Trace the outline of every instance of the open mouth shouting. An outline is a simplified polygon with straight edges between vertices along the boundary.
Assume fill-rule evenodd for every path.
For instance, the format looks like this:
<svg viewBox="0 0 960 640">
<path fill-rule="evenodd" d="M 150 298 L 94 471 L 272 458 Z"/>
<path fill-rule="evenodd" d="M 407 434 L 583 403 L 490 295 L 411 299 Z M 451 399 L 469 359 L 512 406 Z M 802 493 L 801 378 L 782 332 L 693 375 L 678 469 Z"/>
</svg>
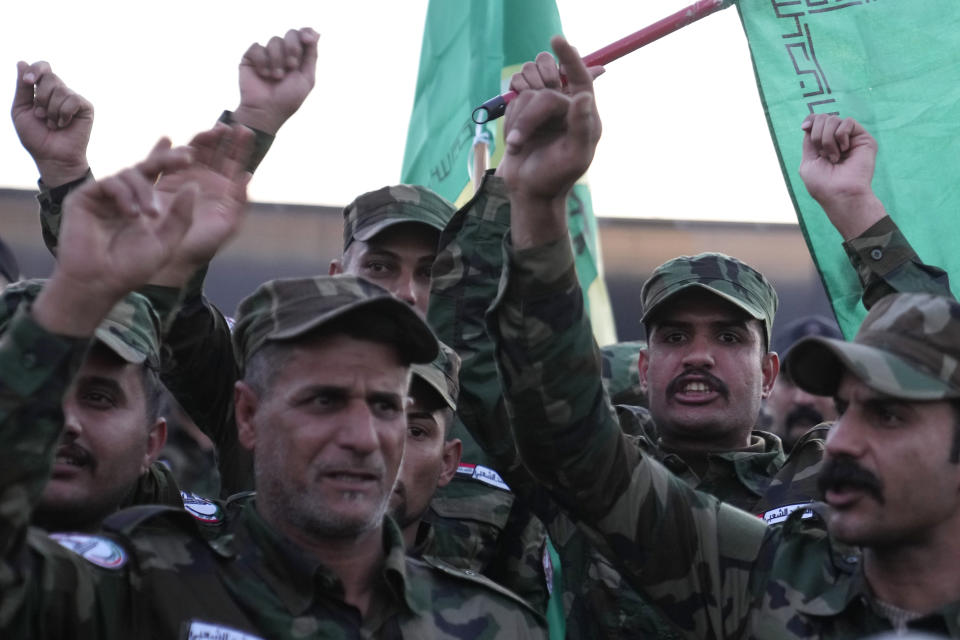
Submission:
<svg viewBox="0 0 960 640">
<path fill-rule="evenodd" d="M 669 385 L 667 391 L 668 397 L 674 401 L 684 404 L 707 404 L 719 398 L 726 399 L 729 395 L 729 390 L 725 383 L 715 376 L 706 371 L 701 370 L 697 371 L 689 371 L 674 379 Z"/>
</svg>

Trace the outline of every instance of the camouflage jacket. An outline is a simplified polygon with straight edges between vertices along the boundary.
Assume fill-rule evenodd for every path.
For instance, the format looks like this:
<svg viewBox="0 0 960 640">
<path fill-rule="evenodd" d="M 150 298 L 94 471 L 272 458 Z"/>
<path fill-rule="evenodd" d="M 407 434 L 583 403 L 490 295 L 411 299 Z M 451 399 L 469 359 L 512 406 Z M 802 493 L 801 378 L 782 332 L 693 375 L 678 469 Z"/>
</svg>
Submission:
<svg viewBox="0 0 960 640">
<path fill-rule="evenodd" d="M 463 357 L 458 415 L 495 468 L 501 471 L 514 492 L 545 524 L 561 558 L 568 637 L 677 637 L 635 590 L 626 585 L 614 567 L 596 549 L 601 542 L 582 529 L 529 474 L 520 463 L 504 408 L 493 348 L 480 315 L 496 297 L 504 260 L 502 242 L 509 229 L 509 205 L 502 180 L 489 175 L 472 201 L 456 214 L 441 237 L 433 278 L 431 311 L 443 339 Z M 744 509 L 753 510 L 784 463 L 783 449 L 777 436 L 760 432 L 753 433 L 750 450 L 706 455 L 699 476 L 681 455 L 660 449 L 655 427 L 648 411 L 638 406 L 616 405 L 617 421 L 633 446 L 658 459 L 687 483 Z M 622 343 L 601 350 L 604 387 L 633 397 L 639 381 L 636 355 L 643 343 Z M 790 483 L 783 477 L 781 498 L 787 499 Z M 790 497 L 790 504 L 809 502 L 810 496 Z M 447 313 L 440 315 L 441 302 Z"/>
<path fill-rule="evenodd" d="M 421 562 L 406 557 L 399 528 L 387 519 L 383 536 L 383 566 L 368 617 L 361 619 L 359 611 L 343 602 L 343 587 L 334 574 L 270 528 L 259 516 L 253 500 L 240 498 L 225 504 L 226 517 L 204 531 L 186 510 L 159 506 L 139 506 L 108 517 L 102 534 L 46 534 L 27 525 L 51 469 L 51 454 L 64 424 L 60 400 L 78 368 L 89 342 L 50 334 L 34 323 L 27 310 L 20 308 L 0 341 L 0 512 L 0 547 L 4 553 L 0 573 L 0 636 L 23 638 L 142 638 L 146 637 L 297 638 L 303 637 L 362 638 L 434 637 L 439 638 L 546 638 L 541 621 L 518 597 L 486 580 L 434 561 Z"/>
<path fill-rule="evenodd" d="M 570 248 L 565 240 L 510 254 L 498 298 L 488 318 L 516 444 L 525 466 L 575 520 L 604 543 L 597 548 L 606 553 L 624 577 L 687 638 L 850 638 L 891 629 L 891 625 L 875 608 L 861 570 L 860 555 L 834 545 L 821 526 L 799 509 L 780 527 L 768 527 L 763 521 L 688 486 L 636 446 L 622 432 L 600 382 L 600 362 L 582 302 Z M 960 603 L 954 603 L 910 625 L 960 636 Z"/>
<path fill-rule="evenodd" d="M 869 310 L 877 300 L 893 292 L 923 292 L 952 297 L 947 273 L 940 268 L 922 263 L 915 251 L 892 219 L 888 215 L 873 225 L 859 236 L 842 244 L 863 286 L 863 304 Z"/>
<path fill-rule="evenodd" d="M 542 524 L 522 506 L 514 506 L 514 496 L 482 458 L 471 457 L 467 452 L 472 441 L 467 433 L 462 464 L 454 480 L 438 492 L 432 503 L 432 516 L 439 525 L 430 542 L 429 555 L 462 569 L 484 575 L 518 594 L 539 611 L 545 611 L 548 594 L 542 563 L 545 534 Z M 240 374 L 224 315 L 202 295 L 202 277 L 201 273 L 190 285 L 179 300 L 165 287 L 148 287 L 141 291 L 155 304 L 159 303 L 176 313 L 157 313 L 167 318 L 162 355 L 162 380 L 187 413 L 216 446 L 222 497 L 254 488 L 252 457 L 239 443 L 233 416 L 233 384 Z M 53 251 L 59 229 L 59 204 L 65 195 L 59 192 L 56 199 L 41 193 L 41 217 L 44 236 Z"/>
</svg>

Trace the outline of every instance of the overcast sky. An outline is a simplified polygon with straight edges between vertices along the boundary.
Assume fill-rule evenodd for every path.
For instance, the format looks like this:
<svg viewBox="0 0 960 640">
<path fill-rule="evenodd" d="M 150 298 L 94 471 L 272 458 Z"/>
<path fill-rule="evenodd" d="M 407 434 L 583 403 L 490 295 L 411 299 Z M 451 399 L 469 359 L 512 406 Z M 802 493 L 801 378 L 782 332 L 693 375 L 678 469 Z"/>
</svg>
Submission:
<svg viewBox="0 0 960 640">
<path fill-rule="evenodd" d="M 59 75 L 95 104 L 96 116 L 89 156 L 96 175 L 107 175 L 142 158 L 162 134 L 181 144 L 238 103 L 237 64 L 248 45 L 294 27 L 311 26 L 321 32 L 317 86 L 300 111 L 286 124 L 250 187 L 252 199 L 261 201 L 343 205 L 364 191 L 399 181 L 407 125 L 413 98 L 427 0 L 355 0 L 351 2 L 288 0 L 222 2 L 171 0 L 161 3 L 49 0 L 41 4 L 5 2 L 0 37 L 0 97 L 11 103 L 18 60 L 48 60 Z M 612 64 L 596 86 L 604 133 L 589 176 L 596 212 L 601 216 L 790 222 L 796 221 L 759 103 L 746 43 L 734 7 L 712 16 Z M 691 0 L 647 0 L 631 2 L 608 0 L 557 0 L 566 35 L 584 55 L 688 4 Z M 0 187 L 35 188 L 36 169 L 20 145 L 8 116 L 0 131 Z"/>
</svg>

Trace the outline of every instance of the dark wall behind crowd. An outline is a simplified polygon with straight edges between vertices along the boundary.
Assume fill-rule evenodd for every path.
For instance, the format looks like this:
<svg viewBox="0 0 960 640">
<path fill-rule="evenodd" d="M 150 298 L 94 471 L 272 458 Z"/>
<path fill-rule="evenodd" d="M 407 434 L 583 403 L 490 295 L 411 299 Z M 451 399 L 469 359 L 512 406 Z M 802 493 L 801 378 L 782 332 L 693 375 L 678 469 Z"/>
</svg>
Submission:
<svg viewBox="0 0 960 640">
<path fill-rule="evenodd" d="M 776 325 L 783 326 L 793 318 L 812 313 L 831 315 L 827 299 L 798 227 L 790 224 L 766 224 L 600 219 L 599 226 L 606 279 L 613 306 L 619 340 L 629 340 L 643 337 L 638 321 L 641 311 L 639 296 L 641 284 L 655 267 L 669 258 L 712 250 L 732 254 L 762 271 L 774 284 L 782 301 Z M 232 313 L 240 299 L 269 278 L 326 273 L 330 260 L 338 256 L 342 245 L 341 208 L 336 207 L 254 203 L 240 235 L 214 262 L 207 279 L 207 295 L 225 312 Z M 0 237 L 13 249 L 25 277 L 46 277 L 54 264 L 41 241 L 34 191 L 0 189 Z"/>
</svg>

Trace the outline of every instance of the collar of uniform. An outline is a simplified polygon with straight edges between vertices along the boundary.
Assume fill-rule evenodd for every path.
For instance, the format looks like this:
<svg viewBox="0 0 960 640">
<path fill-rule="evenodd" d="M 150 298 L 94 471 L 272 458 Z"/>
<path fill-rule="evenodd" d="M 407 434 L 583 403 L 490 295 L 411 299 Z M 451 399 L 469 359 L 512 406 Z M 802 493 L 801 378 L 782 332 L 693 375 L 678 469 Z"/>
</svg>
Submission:
<svg viewBox="0 0 960 640">
<path fill-rule="evenodd" d="M 274 530 L 265 522 L 255 508 L 255 500 L 251 500 L 244 506 L 241 518 L 243 526 L 238 528 L 238 546 L 243 554 L 255 554 L 258 558 L 258 573 L 294 615 L 303 615 L 312 604 L 318 592 L 342 601 L 344 597 L 343 586 L 338 577 L 318 560 Z M 409 586 L 406 581 L 404 544 L 401 532 L 392 519 L 386 517 L 383 529 L 383 540 L 385 560 L 382 574 L 386 588 L 376 590 L 380 593 L 385 592 L 399 606 L 423 615 L 425 610 L 421 600 L 411 595 Z M 243 549 L 245 542 L 249 542 L 250 549 Z M 380 608 L 384 612 L 394 606 Z"/>
<path fill-rule="evenodd" d="M 861 604 L 865 612 L 886 619 L 880 610 L 865 577 L 862 558 L 858 553 L 859 563 L 852 573 L 839 573 L 832 585 L 810 599 L 797 604 L 796 608 L 799 612 L 814 616 L 831 617 L 839 615 L 855 603 Z M 946 604 L 935 611 L 912 621 L 908 628 L 921 629 L 933 628 L 923 624 L 923 621 L 931 622 L 939 619 L 935 626 L 943 625 L 944 629 L 934 633 L 946 632 L 948 637 L 960 637 L 960 600 Z"/>
<path fill-rule="evenodd" d="M 395 599 L 404 602 L 408 609 L 419 616 L 431 615 L 431 600 L 429 592 L 425 594 L 417 592 L 417 585 L 407 579 L 407 566 L 408 560 L 404 540 L 400 528 L 391 517 L 385 517 L 384 526 L 384 548 L 386 556 L 384 567 L 384 575 L 386 583 Z"/>
<path fill-rule="evenodd" d="M 709 453 L 706 456 L 709 466 L 707 470 L 725 467 L 731 469 L 743 486 L 758 496 L 763 495 L 774 474 L 784 463 L 785 457 L 780 440 L 772 434 L 761 431 L 752 431 L 750 439 L 750 443 L 746 448 L 732 451 Z M 683 477 L 684 473 L 696 474 L 683 459 L 689 453 L 683 450 L 668 448 L 658 441 L 659 458 L 674 474 Z M 697 478 L 698 481 L 705 479 L 706 473 L 704 478 Z"/>
<path fill-rule="evenodd" d="M 413 547 L 406 552 L 411 557 L 418 558 L 422 557 L 425 551 L 430 548 L 435 536 L 435 530 L 433 524 L 424 518 L 419 522 L 415 543 Z"/>
<path fill-rule="evenodd" d="M 145 473 L 141 474 L 134 488 L 121 505 L 120 508 L 145 504 L 160 504 L 179 508 L 183 508 L 183 499 L 172 471 L 164 463 L 154 461 Z"/>
<path fill-rule="evenodd" d="M 775 474 L 783 465 L 786 459 L 780 439 L 776 436 L 767 432 L 756 430 L 751 433 L 751 445 L 748 450 L 718 454 L 719 457 L 731 460 L 742 483 L 758 496 L 763 495 Z"/>
<path fill-rule="evenodd" d="M 795 606 L 799 612 L 813 616 L 828 617 L 839 615 L 856 601 L 867 608 L 870 594 L 863 571 L 863 562 L 858 562 L 855 570 L 849 573 L 824 570 L 823 575 L 833 574 L 834 580 L 819 592 L 808 599 L 797 602 Z"/>
</svg>

